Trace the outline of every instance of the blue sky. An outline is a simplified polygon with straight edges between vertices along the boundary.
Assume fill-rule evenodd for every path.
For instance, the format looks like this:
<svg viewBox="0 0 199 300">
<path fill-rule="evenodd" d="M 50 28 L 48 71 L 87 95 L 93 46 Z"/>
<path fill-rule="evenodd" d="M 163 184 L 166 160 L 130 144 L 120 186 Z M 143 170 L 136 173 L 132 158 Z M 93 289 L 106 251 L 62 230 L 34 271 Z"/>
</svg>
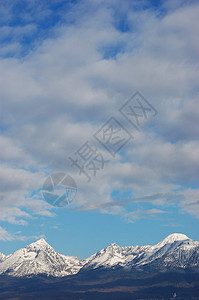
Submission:
<svg viewBox="0 0 199 300">
<path fill-rule="evenodd" d="M 198 241 L 199 196 L 198 175 L 199 171 L 198 82 L 198 20 L 199 6 L 197 1 L 108 1 L 98 0 L 72 1 L 2 0 L 0 4 L 0 84 L 1 120 L 0 129 L 1 159 L 0 176 L 1 187 L 0 198 L 0 251 L 7 254 L 36 240 L 43 237 L 58 251 L 65 254 L 86 257 L 113 242 L 117 242 L 120 246 L 142 244 L 154 244 L 173 232 L 183 233 Z M 47 177 L 59 171 L 73 176 L 79 190 L 73 202 L 66 207 L 58 208 L 49 205 L 42 196 L 42 187 Z M 77 152 L 87 141 L 93 149 L 97 149 L 98 157 L 104 160 L 96 174 L 89 169 L 89 179 L 71 164 L 69 157 L 76 158 Z M 120 113 L 119 109 L 138 91 L 144 96 L 143 104 L 149 108 L 146 119 L 143 114 L 138 118 L 140 123 L 135 126 Z M 128 141 L 119 147 L 119 143 L 107 149 L 98 140 L 103 138 L 101 129 L 111 120 L 122 132 L 120 138 Z M 137 119 L 132 119 L 135 125 Z"/>
</svg>

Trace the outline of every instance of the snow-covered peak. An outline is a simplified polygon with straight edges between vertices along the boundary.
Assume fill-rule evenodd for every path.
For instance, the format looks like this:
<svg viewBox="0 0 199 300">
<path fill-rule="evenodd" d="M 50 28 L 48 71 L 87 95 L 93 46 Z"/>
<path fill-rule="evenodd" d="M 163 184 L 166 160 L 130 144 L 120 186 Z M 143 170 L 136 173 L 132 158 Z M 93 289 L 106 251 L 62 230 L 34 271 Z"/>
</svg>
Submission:
<svg viewBox="0 0 199 300">
<path fill-rule="evenodd" d="M 46 241 L 44 238 L 42 238 L 30 244 L 31 245 L 44 246 L 45 245 L 46 246 L 50 246 Z"/>
<path fill-rule="evenodd" d="M 36 243 L 44 244 L 45 243 L 46 244 L 47 243 L 45 239 L 43 238 L 40 239 L 35 242 Z"/>
<path fill-rule="evenodd" d="M 171 244 L 171 243 L 183 241 L 189 239 L 185 234 L 176 233 L 172 233 L 174 234 L 171 234 L 168 236 L 163 240 L 156 245 L 161 246 L 162 246 L 166 244 Z"/>
<path fill-rule="evenodd" d="M 120 246 L 119 245 L 115 243 L 111 243 L 110 245 L 105 248 L 106 249 L 108 250 L 113 249 L 120 249 Z"/>
<path fill-rule="evenodd" d="M 115 243 L 111 243 L 110 246 L 117 246 L 119 245 Z"/>
</svg>

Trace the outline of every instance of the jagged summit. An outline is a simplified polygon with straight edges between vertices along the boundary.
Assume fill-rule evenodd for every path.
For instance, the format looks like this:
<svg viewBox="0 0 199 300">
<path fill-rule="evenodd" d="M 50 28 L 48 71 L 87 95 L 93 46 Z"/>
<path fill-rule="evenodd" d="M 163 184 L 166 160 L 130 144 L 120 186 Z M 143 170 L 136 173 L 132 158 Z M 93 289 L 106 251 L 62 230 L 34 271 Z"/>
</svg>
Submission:
<svg viewBox="0 0 199 300">
<path fill-rule="evenodd" d="M 42 238 L 26 246 L 25 248 L 31 249 L 32 251 L 45 249 L 49 248 L 47 249 L 53 249 L 46 241 L 44 238 Z"/>
<path fill-rule="evenodd" d="M 121 247 L 116 243 L 112 243 L 106 248 L 111 247 Z"/>
</svg>

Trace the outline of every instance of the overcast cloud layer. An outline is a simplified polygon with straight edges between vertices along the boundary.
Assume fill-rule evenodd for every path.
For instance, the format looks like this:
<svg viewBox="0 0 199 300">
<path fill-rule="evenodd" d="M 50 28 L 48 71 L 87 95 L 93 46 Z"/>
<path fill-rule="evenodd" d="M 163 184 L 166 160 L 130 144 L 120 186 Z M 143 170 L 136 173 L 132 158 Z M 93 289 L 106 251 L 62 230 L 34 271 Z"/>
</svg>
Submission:
<svg viewBox="0 0 199 300">
<path fill-rule="evenodd" d="M 144 216 L 164 213 L 165 205 L 173 205 L 177 200 L 178 209 L 199 218 L 199 189 L 198 184 L 199 162 L 199 106 L 198 101 L 199 11 L 198 1 L 168 1 L 157 9 L 142 8 L 129 1 L 102 1 L 81 1 L 76 4 L 63 5 L 59 15 L 52 18 L 53 12 L 49 5 L 35 1 L 23 1 L 29 10 L 28 14 L 14 14 L 13 1 L 0 1 L 1 18 L 0 83 L 1 119 L 0 134 L 1 154 L 0 180 L 1 184 L 0 221 L 7 221 L 11 223 L 25 225 L 36 215 L 55 217 L 56 211 L 44 201 L 40 190 L 46 177 L 50 174 L 59 171 L 70 173 L 75 179 L 78 186 L 78 196 L 68 209 L 83 210 L 97 209 L 103 213 L 118 214 L 133 221 Z M 118 117 L 133 135 L 134 139 L 130 142 L 113 158 L 94 141 L 93 135 L 111 116 Z M 85 176 L 78 173 L 78 169 L 70 166 L 69 158 L 86 140 L 98 147 L 109 161 L 99 173 L 87 184 Z M 142 125 L 141 132 L 137 132 L 119 115 L 118 110 L 137 90 L 158 110 L 157 116 Z M 155 209 L 148 211 L 131 211 L 127 206 L 133 202 L 152 202 Z M 6 240 L 13 240 L 11 235 L 0 227 L 0 236 Z M 114 199 L 112 191 L 120 191 L 120 198 Z M 163 206 L 161 210 L 156 208 L 156 203 Z M 44 25 L 44 21 L 48 22 L 48 29 Z"/>
</svg>

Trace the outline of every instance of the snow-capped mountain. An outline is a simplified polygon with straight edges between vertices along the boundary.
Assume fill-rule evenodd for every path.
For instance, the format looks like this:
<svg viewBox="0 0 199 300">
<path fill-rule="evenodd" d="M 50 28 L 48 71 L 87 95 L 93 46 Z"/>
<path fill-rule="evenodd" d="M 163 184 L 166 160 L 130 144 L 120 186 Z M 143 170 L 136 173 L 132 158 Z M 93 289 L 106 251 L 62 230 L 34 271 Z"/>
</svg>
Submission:
<svg viewBox="0 0 199 300">
<path fill-rule="evenodd" d="M 165 243 L 163 247 L 162 244 L 159 249 L 150 257 L 148 261 L 142 261 L 142 266 L 145 262 L 147 268 L 154 269 L 160 269 L 164 271 L 169 270 L 175 270 L 179 268 L 182 269 L 194 269 L 195 271 L 199 271 L 199 242 L 186 238 L 188 239 L 171 241 L 170 243 Z M 157 244 L 158 245 L 161 243 Z"/>
<path fill-rule="evenodd" d="M 161 257 L 167 256 L 170 252 L 173 252 L 176 248 L 179 249 L 178 246 L 179 246 L 183 243 L 184 245 L 184 242 L 189 240 L 190 242 L 193 241 L 186 236 L 187 235 L 181 234 L 177 234 L 175 233 L 170 235 L 163 240 L 157 244 L 153 246 L 150 246 L 137 258 L 136 259 L 135 265 L 139 265 L 140 266 L 146 264 L 148 264 L 155 260 L 156 260 Z M 199 244 L 197 241 L 196 244 L 197 242 L 199 246 Z"/>
<path fill-rule="evenodd" d="M 76 257 L 72 256 L 68 256 L 62 255 L 56 252 L 44 239 L 41 239 L 36 242 L 29 245 L 17 251 L 12 254 L 7 256 L 0 264 L 0 275 L 1 273 L 13 276 L 21 277 L 30 275 L 45 274 L 52 276 L 65 276 L 69 275 L 76 274 L 83 265 L 84 261 Z"/>
<path fill-rule="evenodd" d="M 121 247 L 116 244 L 117 243 L 112 243 L 112 244 L 105 248 L 99 251 L 98 252 L 87 259 L 87 263 L 84 265 L 84 269 L 90 269 L 102 267 L 106 267 L 108 268 L 116 266 L 124 266 L 138 257 L 142 254 L 145 253 L 150 246 L 140 246 L 132 247 L 134 246 Z"/>
<path fill-rule="evenodd" d="M 140 270 L 149 271 L 153 270 L 160 271 L 183 269 L 194 269 L 195 271 L 199 271 L 199 242 L 193 240 L 182 234 L 171 234 L 162 241 L 153 246 L 134 246 L 121 247 L 114 243 L 96 253 L 87 259 L 83 260 L 73 256 L 66 256 L 58 253 L 43 239 L 29 245 L 7 256 L 3 255 L 0 263 L 0 274 L 5 274 L 18 277 L 28 276 L 32 275 L 45 274 L 50 276 L 59 277 L 76 274 L 81 270 L 81 272 L 100 268 L 107 269 L 117 269 L 117 267 L 121 267 L 125 270 L 139 271 Z"/>
<path fill-rule="evenodd" d="M 199 255 L 199 242 L 194 241 L 190 239 L 184 234 L 171 234 L 162 241 L 157 244 L 153 246 L 137 246 L 119 247 L 116 243 L 112 244 L 104 249 L 91 256 L 87 261 L 83 268 L 84 269 L 95 269 L 100 267 L 113 268 L 111 267 L 121 266 L 127 268 L 135 268 L 139 269 L 146 264 L 147 266 L 153 262 L 157 262 L 161 258 L 161 263 L 163 267 L 166 266 L 173 265 L 181 267 L 194 267 L 198 263 Z M 182 258 L 182 255 L 187 257 L 183 261 L 179 258 Z M 178 263 L 174 265 L 174 261 L 176 261 L 176 257 L 178 257 Z M 172 255 L 175 254 L 175 258 L 172 259 Z"/>
</svg>

